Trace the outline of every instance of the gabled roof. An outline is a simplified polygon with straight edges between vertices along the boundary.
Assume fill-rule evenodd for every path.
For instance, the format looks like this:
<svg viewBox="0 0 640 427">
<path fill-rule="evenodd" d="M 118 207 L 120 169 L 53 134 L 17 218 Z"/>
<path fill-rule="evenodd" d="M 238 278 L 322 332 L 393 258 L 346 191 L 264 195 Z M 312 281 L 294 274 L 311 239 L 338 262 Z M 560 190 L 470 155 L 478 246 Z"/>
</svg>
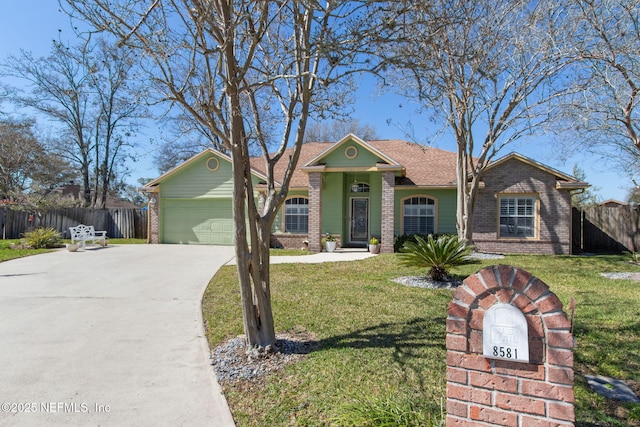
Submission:
<svg viewBox="0 0 640 427">
<path fill-rule="evenodd" d="M 457 153 L 401 140 L 379 140 L 365 141 L 350 133 L 336 143 L 326 142 L 311 142 L 302 145 L 297 167 L 290 183 L 289 189 L 309 189 L 308 171 L 322 171 L 326 168 L 323 162 L 325 158 L 348 143 L 355 143 L 372 154 L 378 161 L 370 166 L 370 170 L 391 170 L 396 172 L 396 187 L 449 188 L 456 189 L 456 175 Z M 585 182 L 517 153 L 511 153 L 487 165 L 486 172 L 511 160 L 517 160 L 544 171 L 556 177 L 556 189 L 583 189 L 590 186 Z M 230 157 L 212 148 L 208 148 L 147 184 L 140 191 L 157 192 L 157 187 L 161 182 L 205 156 L 213 154 L 231 163 Z M 288 160 L 294 149 L 286 149 L 281 161 L 274 166 L 274 174 L 276 185 L 280 185 L 288 165 Z M 260 179 L 266 181 L 266 166 L 261 156 L 251 158 L 252 173 Z"/>
<path fill-rule="evenodd" d="M 319 142 L 306 143 L 302 145 L 297 168 L 292 177 L 289 189 L 307 189 L 309 184 L 307 171 L 322 169 L 321 160 L 340 147 L 348 141 L 353 141 L 379 158 L 382 162 L 371 166 L 381 170 L 397 170 L 396 185 L 444 188 L 456 188 L 456 167 L 457 157 L 456 153 L 401 140 L 382 140 L 364 141 L 352 135 L 348 135 L 337 143 Z M 283 161 L 279 162 L 274 169 L 274 175 L 279 183 L 282 180 L 292 149 L 288 149 L 282 157 Z M 252 158 L 252 168 L 264 174 L 265 166 L 261 157 Z"/>
<path fill-rule="evenodd" d="M 155 192 L 157 191 L 156 187 L 163 181 L 172 176 L 208 155 L 214 155 L 230 163 L 232 162 L 231 157 L 219 151 L 212 148 L 208 148 L 197 154 L 165 173 L 159 177 L 144 185 L 140 190 L 146 192 Z M 252 169 L 252 173 L 262 180 L 266 180 L 266 177 L 262 174 Z"/>
<path fill-rule="evenodd" d="M 333 144 L 324 151 L 302 166 L 302 170 L 322 164 L 324 159 L 331 153 L 349 143 L 355 143 L 379 158 L 378 163 L 382 163 L 392 167 L 402 168 L 402 165 L 391 158 L 388 153 L 380 151 L 368 143 L 353 134 L 348 134 L 339 141 Z"/>
<path fill-rule="evenodd" d="M 576 178 L 522 155 L 518 153 L 513 152 L 491 163 L 485 168 L 485 172 L 490 170 L 510 160 L 516 160 L 537 168 L 555 176 L 557 180 L 556 188 L 561 189 L 582 189 L 587 188 L 590 186 L 587 182 L 579 181 Z"/>
</svg>

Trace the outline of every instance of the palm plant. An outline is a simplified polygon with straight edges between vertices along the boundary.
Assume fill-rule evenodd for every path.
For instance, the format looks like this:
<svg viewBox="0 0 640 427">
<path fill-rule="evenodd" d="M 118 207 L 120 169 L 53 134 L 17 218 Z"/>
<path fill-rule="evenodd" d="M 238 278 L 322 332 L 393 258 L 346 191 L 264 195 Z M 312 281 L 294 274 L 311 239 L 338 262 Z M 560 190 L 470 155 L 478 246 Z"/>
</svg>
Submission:
<svg viewBox="0 0 640 427">
<path fill-rule="evenodd" d="M 459 240 L 457 236 L 453 235 L 444 235 L 440 236 L 436 239 L 432 235 L 428 235 L 426 240 L 419 236 L 415 236 L 415 242 L 411 241 L 405 242 L 401 250 L 401 257 L 404 265 L 415 267 L 429 267 L 428 275 L 435 281 L 442 281 L 447 277 L 449 269 L 455 266 L 467 263 L 470 259 L 470 255 L 474 249 L 473 245 L 468 245 L 466 240 Z"/>
</svg>

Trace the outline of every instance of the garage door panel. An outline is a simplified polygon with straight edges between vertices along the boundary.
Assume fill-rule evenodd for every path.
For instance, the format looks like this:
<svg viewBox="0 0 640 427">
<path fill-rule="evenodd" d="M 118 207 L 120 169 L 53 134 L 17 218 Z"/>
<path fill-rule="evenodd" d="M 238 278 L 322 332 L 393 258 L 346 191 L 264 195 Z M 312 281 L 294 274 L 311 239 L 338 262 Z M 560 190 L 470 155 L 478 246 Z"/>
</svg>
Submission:
<svg viewBox="0 0 640 427">
<path fill-rule="evenodd" d="M 162 238 L 163 243 L 180 243 L 228 245 L 234 245 L 234 228 L 232 212 L 232 203 L 230 199 L 218 199 L 199 201 L 190 200 L 174 201 L 167 201 L 163 210 L 163 228 L 164 232 Z"/>
</svg>

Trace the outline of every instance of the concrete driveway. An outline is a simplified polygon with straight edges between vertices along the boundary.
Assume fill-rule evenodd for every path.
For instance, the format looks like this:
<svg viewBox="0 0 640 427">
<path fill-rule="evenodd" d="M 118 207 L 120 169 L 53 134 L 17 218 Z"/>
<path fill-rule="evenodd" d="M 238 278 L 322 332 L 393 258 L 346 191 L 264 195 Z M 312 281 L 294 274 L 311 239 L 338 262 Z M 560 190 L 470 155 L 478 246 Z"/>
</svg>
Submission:
<svg viewBox="0 0 640 427">
<path fill-rule="evenodd" d="M 233 426 L 233 420 L 210 365 L 208 347 L 204 334 L 201 312 L 201 298 L 206 285 L 218 268 L 233 258 L 233 247 L 161 245 L 114 245 L 109 247 L 72 253 L 66 250 L 0 263 L 0 426 Z"/>
</svg>

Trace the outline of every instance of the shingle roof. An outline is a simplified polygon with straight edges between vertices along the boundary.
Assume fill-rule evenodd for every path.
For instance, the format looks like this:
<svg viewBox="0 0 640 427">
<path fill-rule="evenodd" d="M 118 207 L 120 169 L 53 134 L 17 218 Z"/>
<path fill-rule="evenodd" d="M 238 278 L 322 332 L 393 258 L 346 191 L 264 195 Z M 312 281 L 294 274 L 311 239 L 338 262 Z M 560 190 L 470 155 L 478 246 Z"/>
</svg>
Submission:
<svg viewBox="0 0 640 427">
<path fill-rule="evenodd" d="M 437 186 L 455 187 L 456 177 L 456 153 L 401 140 L 376 140 L 374 141 L 366 141 L 370 146 L 386 155 L 405 168 L 404 176 L 397 179 L 397 185 Z M 297 167 L 290 184 L 290 188 L 308 188 L 308 175 L 300 169 L 335 143 L 319 142 L 303 144 Z M 282 181 L 288 159 L 293 149 L 288 149 L 280 162 L 276 166 L 274 171 L 277 181 Z M 261 157 L 253 157 L 251 163 L 254 170 L 264 174 L 265 166 Z"/>
<path fill-rule="evenodd" d="M 455 186 L 456 180 L 456 169 L 457 155 L 456 153 L 414 143 L 400 140 L 383 140 L 381 141 L 368 141 L 368 143 L 377 149 L 386 153 L 397 162 L 405 167 L 406 172 L 404 178 L 397 184 L 402 185 L 431 186 Z"/>
</svg>

